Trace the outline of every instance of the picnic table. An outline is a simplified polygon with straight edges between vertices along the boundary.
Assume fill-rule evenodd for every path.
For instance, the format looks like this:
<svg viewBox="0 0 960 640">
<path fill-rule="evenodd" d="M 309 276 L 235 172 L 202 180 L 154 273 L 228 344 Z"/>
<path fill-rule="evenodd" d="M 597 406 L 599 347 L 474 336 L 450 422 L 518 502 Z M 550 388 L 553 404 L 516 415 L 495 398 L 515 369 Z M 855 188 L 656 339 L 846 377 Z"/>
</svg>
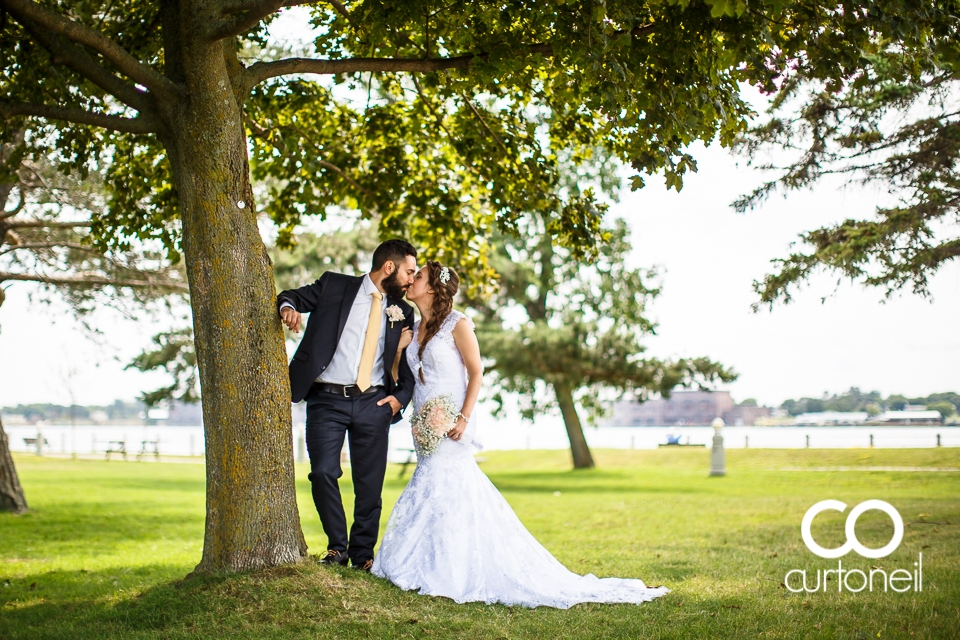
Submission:
<svg viewBox="0 0 960 640">
<path fill-rule="evenodd" d="M 137 460 L 141 461 L 144 456 L 152 453 L 157 461 L 159 462 L 159 442 L 158 438 L 153 440 L 143 440 L 141 444 L 141 449 L 137 456 Z"/>
<path fill-rule="evenodd" d="M 124 460 L 127 460 L 126 441 L 116 440 L 108 442 L 108 447 L 106 451 L 106 460 L 110 460 L 110 455 L 113 453 L 118 453 L 122 454 Z"/>
</svg>

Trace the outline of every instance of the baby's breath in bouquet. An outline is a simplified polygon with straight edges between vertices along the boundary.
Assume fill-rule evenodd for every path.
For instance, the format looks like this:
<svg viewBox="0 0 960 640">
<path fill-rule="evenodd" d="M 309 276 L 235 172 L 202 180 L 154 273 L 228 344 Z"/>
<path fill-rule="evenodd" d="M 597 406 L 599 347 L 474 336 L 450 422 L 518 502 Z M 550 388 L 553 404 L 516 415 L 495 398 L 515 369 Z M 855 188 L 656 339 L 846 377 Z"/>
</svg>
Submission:
<svg viewBox="0 0 960 640">
<path fill-rule="evenodd" d="M 458 409 L 449 395 L 445 394 L 429 398 L 411 420 L 413 438 L 420 454 L 426 456 L 431 455 L 436 449 L 439 443 L 455 425 L 458 414 Z"/>
</svg>

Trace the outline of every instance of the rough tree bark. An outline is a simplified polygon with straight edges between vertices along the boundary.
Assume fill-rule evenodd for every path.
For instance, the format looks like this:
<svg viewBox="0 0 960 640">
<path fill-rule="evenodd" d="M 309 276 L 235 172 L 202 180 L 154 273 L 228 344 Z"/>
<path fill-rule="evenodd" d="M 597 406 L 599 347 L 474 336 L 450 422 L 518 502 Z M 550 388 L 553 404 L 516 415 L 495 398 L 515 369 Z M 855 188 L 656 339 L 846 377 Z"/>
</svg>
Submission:
<svg viewBox="0 0 960 640">
<path fill-rule="evenodd" d="M 9 448 L 9 440 L 3 428 L 2 421 L 0 419 L 0 511 L 6 511 L 19 514 L 25 512 L 28 508 L 25 496 L 19 481 L 17 472 Z"/>
<path fill-rule="evenodd" d="M 258 231 L 240 105 L 228 67 L 234 55 L 233 40 L 211 41 L 206 33 L 191 33 L 219 17 L 201 2 L 165 2 L 166 56 L 174 56 L 168 68 L 188 89 L 172 109 L 164 109 L 165 131 L 159 137 L 168 153 L 179 194 L 183 225 L 183 254 L 190 287 L 196 347 L 202 389 L 206 449 L 207 509 L 203 554 L 197 572 L 236 571 L 300 562 L 307 554 L 296 502 L 289 384 L 281 325 L 275 310 L 275 293 L 271 262 Z"/>
<path fill-rule="evenodd" d="M 553 384 L 571 446 L 574 468 L 580 469 L 596 467 L 585 438 L 580 420 L 577 413 L 571 386 L 563 381 L 555 382 Z"/>
</svg>

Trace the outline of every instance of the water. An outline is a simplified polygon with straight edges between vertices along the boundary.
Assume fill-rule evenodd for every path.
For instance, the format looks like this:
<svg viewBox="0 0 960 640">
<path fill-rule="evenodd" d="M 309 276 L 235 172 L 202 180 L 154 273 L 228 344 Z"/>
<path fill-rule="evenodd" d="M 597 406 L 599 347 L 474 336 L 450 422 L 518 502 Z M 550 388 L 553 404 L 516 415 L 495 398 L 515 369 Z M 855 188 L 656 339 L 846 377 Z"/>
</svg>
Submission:
<svg viewBox="0 0 960 640">
<path fill-rule="evenodd" d="M 879 448 L 927 448 L 936 446 L 938 433 L 942 447 L 960 447 L 960 426 L 889 427 L 753 427 L 733 426 L 723 428 L 724 445 L 728 448 L 803 448 L 807 446 L 818 449 L 868 447 L 873 435 L 873 446 Z M 94 426 L 46 425 L 41 428 L 47 444 L 43 451 L 54 454 L 104 455 L 111 442 L 125 442 L 128 458 L 132 459 L 143 450 L 143 441 L 157 441 L 160 454 L 166 456 L 201 456 L 205 453 L 203 431 L 201 426 L 158 426 L 124 425 Z M 569 445 L 561 420 L 548 416 L 532 425 L 516 419 L 495 419 L 480 415 L 483 419 L 479 431 L 485 450 L 567 449 Z M 584 427 L 587 442 L 592 448 L 653 449 L 667 440 L 667 433 L 673 431 L 680 434 L 682 443 L 712 445 L 712 427 Z M 403 462 L 413 447 L 408 422 L 402 421 L 390 429 L 390 461 Z M 11 451 L 36 452 L 35 445 L 27 445 L 23 438 L 37 438 L 37 427 L 30 425 L 7 425 Z M 294 454 L 301 459 L 305 454 L 301 441 L 304 427 L 300 424 L 294 427 Z M 146 459 L 154 456 L 148 444 Z"/>
</svg>

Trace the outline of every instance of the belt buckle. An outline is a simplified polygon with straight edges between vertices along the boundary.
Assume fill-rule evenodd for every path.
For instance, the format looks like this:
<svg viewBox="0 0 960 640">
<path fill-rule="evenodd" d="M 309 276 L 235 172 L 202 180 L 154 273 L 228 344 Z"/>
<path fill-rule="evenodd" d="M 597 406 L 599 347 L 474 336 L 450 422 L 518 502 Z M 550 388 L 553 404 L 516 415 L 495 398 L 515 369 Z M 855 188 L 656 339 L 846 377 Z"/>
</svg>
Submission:
<svg viewBox="0 0 960 640">
<path fill-rule="evenodd" d="M 346 398 L 350 398 L 351 396 L 347 394 L 347 390 L 349 387 L 349 385 L 343 385 L 342 389 L 343 397 Z"/>
</svg>

